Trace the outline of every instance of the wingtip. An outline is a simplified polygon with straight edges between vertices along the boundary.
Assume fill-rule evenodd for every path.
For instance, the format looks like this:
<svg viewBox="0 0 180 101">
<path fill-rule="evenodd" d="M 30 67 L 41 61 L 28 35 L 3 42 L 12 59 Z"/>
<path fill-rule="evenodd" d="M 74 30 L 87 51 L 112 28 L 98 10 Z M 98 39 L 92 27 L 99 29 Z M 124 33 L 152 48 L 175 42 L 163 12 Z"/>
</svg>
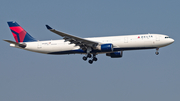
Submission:
<svg viewBox="0 0 180 101">
<path fill-rule="evenodd" d="M 46 25 L 47 29 L 50 29 L 48 30 L 53 29 L 48 25 Z"/>
</svg>

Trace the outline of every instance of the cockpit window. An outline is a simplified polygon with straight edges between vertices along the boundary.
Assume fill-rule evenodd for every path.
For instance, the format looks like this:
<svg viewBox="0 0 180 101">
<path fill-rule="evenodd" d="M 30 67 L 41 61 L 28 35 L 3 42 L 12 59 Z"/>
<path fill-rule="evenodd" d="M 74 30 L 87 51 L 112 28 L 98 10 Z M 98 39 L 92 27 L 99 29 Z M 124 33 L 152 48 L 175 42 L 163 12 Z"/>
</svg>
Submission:
<svg viewBox="0 0 180 101">
<path fill-rule="evenodd" d="M 164 37 L 167 38 L 171 38 L 169 37 Z"/>
</svg>

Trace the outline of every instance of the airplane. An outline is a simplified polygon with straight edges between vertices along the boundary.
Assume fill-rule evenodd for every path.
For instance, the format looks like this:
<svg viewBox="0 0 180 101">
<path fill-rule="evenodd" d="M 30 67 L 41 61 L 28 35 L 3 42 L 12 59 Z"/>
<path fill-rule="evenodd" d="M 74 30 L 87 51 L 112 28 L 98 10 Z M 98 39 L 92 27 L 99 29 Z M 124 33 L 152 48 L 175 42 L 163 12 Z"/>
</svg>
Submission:
<svg viewBox="0 0 180 101">
<path fill-rule="evenodd" d="M 46 25 L 47 29 L 52 32 L 55 33 L 60 36 L 64 38 L 60 40 L 53 40 L 41 41 L 37 40 L 34 38 L 29 34 L 16 22 L 10 21 L 11 22 L 7 22 L 12 33 L 14 37 L 15 41 L 7 40 L 3 40 L 9 43 L 11 47 L 13 47 L 35 52 L 46 54 L 60 55 L 67 54 L 84 54 L 83 58 L 81 58 L 85 61 L 89 58 L 88 62 L 92 65 L 93 62 L 98 60 L 96 56 L 96 55 L 101 54 L 106 54 L 106 56 L 108 56 L 112 58 L 121 58 L 123 55 L 123 51 L 131 50 L 150 49 L 156 49 L 156 50 L 155 54 L 158 55 L 159 54 L 158 50 L 160 49 L 158 48 L 164 47 L 173 43 L 174 41 L 175 40 L 166 35 L 160 34 L 149 34 L 151 33 L 145 34 L 131 35 L 115 36 L 97 37 L 87 38 L 83 38 L 72 35 L 58 31 L 54 29 L 48 25 Z"/>
</svg>

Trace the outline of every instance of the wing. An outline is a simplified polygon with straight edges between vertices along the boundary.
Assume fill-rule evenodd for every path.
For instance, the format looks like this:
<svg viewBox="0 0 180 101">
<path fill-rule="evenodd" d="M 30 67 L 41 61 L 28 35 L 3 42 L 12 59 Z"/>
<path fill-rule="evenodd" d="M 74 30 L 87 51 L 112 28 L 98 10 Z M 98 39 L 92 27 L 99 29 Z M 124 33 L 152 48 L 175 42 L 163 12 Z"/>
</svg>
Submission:
<svg viewBox="0 0 180 101">
<path fill-rule="evenodd" d="M 69 41 L 71 45 L 72 44 L 76 44 L 74 45 L 79 46 L 81 47 L 81 49 L 85 50 L 89 47 L 94 48 L 100 43 L 93 41 L 89 40 L 75 36 L 61 32 L 54 29 L 47 25 L 46 26 L 49 31 L 50 29 L 50 31 L 55 33 L 61 36 L 62 36 L 65 41 Z"/>
</svg>

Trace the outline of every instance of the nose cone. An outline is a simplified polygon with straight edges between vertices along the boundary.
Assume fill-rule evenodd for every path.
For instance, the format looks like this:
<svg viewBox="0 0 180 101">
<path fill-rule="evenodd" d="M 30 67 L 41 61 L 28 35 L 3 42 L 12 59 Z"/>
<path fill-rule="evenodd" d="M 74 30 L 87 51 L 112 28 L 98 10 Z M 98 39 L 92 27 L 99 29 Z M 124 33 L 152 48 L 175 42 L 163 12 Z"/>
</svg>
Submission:
<svg viewBox="0 0 180 101">
<path fill-rule="evenodd" d="M 167 43 L 165 44 L 169 45 L 173 43 L 174 41 L 174 39 L 170 38 L 166 41 Z"/>
<path fill-rule="evenodd" d="M 172 44 L 174 41 L 175 40 L 171 38 L 170 40 L 170 44 Z"/>
<path fill-rule="evenodd" d="M 162 40 L 162 45 L 161 43 L 162 46 L 161 47 L 167 46 L 173 43 L 175 40 L 171 38 L 167 37 L 166 36 L 164 40 Z M 159 42 L 160 42 L 160 41 L 159 40 Z"/>
</svg>

